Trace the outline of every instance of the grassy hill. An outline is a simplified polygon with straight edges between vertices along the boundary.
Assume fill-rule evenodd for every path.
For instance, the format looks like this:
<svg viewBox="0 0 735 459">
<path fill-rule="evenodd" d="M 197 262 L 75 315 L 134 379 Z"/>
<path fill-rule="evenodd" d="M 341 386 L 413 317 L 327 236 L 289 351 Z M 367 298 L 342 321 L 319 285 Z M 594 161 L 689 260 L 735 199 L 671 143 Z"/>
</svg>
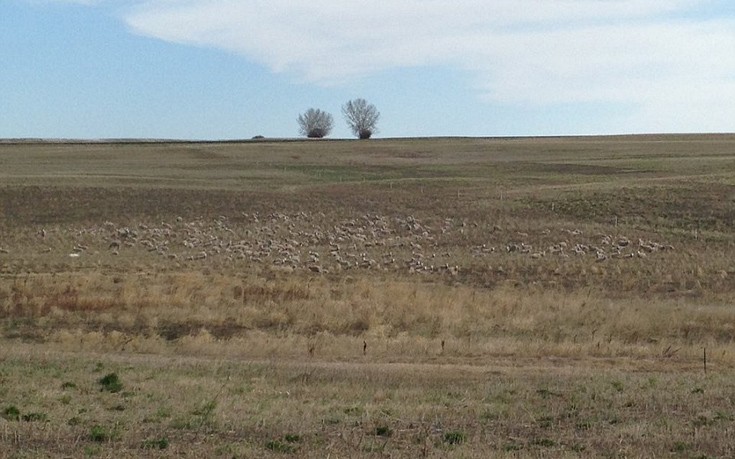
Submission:
<svg viewBox="0 0 735 459">
<path fill-rule="evenodd" d="M 146 142 L 7 142 L 0 144 L 0 401 L 0 445 L 14 457 L 57 455 L 179 456 L 185 452 L 210 457 L 297 456 L 487 457 L 491 455 L 560 457 L 670 454 L 674 457 L 727 457 L 735 411 L 730 409 L 735 332 L 735 135 L 653 135 L 567 138 L 453 138 L 350 141 Z M 113 372 L 123 381 L 122 391 L 106 392 L 99 381 Z"/>
</svg>

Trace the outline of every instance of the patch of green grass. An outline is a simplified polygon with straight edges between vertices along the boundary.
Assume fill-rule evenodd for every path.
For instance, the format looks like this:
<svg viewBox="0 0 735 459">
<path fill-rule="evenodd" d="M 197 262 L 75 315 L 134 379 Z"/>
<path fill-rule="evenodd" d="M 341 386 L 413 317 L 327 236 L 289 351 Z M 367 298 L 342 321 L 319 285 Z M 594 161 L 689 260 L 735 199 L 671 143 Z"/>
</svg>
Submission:
<svg viewBox="0 0 735 459">
<path fill-rule="evenodd" d="M 161 419 L 170 418 L 172 415 L 172 409 L 169 407 L 163 406 L 158 408 L 155 414 L 156 417 Z"/>
<path fill-rule="evenodd" d="M 3 418 L 9 421 L 19 421 L 20 419 L 20 411 L 16 406 L 12 405 L 7 407 L 3 410 L 2 416 Z"/>
<path fill-rule="evenodd" d="M 161 438 L 153 439 L 148 439 L 143 441 L 141 447 L 144 449 L 154 449 L 163 450 L 168 448 L 169 444 L 169 440 L 165 437 Z"/>
<path fill-rule="evenodd" d="M 389 426 L 381 425 L 382 426 L 377 426 L 375 430 L 375 435 L 378 436 L 384 437 L 388 437 L 392 436 L 393 432 L 391 428 Z"/>
<path fill-rule="evenodd" d="M 523 445 L 520 444 L 515 442 L 513 442 L 505 445 L 504 444 L 503 450 L 507 452 L 519 451 L 523 449 Z"/>
<path fill-rule="evenodd" d="M 103 426 L 99 425 L 94 425 L 90 430 L 89 437 L 91 441 L 100 443 L 105 442 L 111 441 L 114 437 L 114 433 L 109 429 Z"/>
<path fill-rule="evenodd" d="M 302 437 L 300 435 L 296 434 L 287 434 L 284 436 L 284 440 L 289 443 L 298 443 L 302 441 Z"/>
<path fill-rule="evenodd" d="M 540 428 L 542 428 L 546 429 L 551 428 L 554 424 L 555 419 L 551 416 L 543 416 L 539 418 L 538 417 L 537 423 Z"/>
<path fill-rule="evenodd" d="M 337 425 L 341 423 L 342 423 L 342 419 L 339 418 L 335 416 L 331 416 L 323 419 L 322 422 L 325 425 Z"/>
<path fill-rule="evenodd" d="M 215 410 L 217 406 L 216 400 L 212 400 L 205 403 L 200 407 L 193 410 L 192 413 L 193 415 L 198 416 L 205 418 L 211 417 Z"/>
<path fill-rule="evenodd" d="M 497 411 L 489 409 L 486 409 L 481 413 L 479 417 L 481 421 L 488 422 L 494 421 L 499 419 L 502 416 Z"/>
<path fill-rule="evenodd" d="M 451 431 L 445 433 L 443 437 L 443 442 L 450 445 L 458 445 L 464 443 L 466 440 L 466 434 L 461 431 Z"/>
<path fill-rule="evenodd" d="M 32 412 L 24 415 L 20 418 L 25 422 L 44 422 L 48 421 L 48 417 L 47 414 L 39 412 Z"/>
<path fill-rule="evenodd" d="M 101 386 L 101 390 L 113 393 L 121 392 L 123 385 L 118 375 L 114 372 L 106 375 L 98 380 L 98 382 Z"/>
<path fill-rule="evenodd" d="M 198 408 L 192 411 L 192 413 L 195 417 L 192 424 L 196 427 L 200 427 L 213 423 L 215 411 L 217 407 L 217 401 L 213 399 L 205 403 Z"/>
<path fill-rule="evenodd" d="M 360 416 L 364 413 L 364 409 L 362 407 L 356 406 L 351 406 L 353 407 L 348 407 L 343 410 L 345 414 L 355 416 Z"/>
<path fill-rule="evenodd" d="M 542 438 L 538 439 L 535 439 L 530 443 L 534 445 L 548 448 L 556 446 L 557 443 L 553 440 L 546 438 Z"/>
<path fill-rule="evenodd" d="M 196 427 L 192 419 L 188 418 L 176 417 L 178 418 L 173 419 L 169 424 L 171 428 L 179 430 L 187 430 L 192 429 Z"/>
<path fill-rule="evenodd" d="M 84 447 L 84 455 L 88 457 L 93 457 L 98 456 L 102 454 L 102 449 L 98 446 L 94 446 L 88 445 Z"/>
<path fill-rule="evenodd" d="M 288 454 L 292 454 L 296 452 L 296 447 L 288 443 L 284 442 L 280 440 L 272 440 L 266 443 L 265 448 L 269 450 L 274 452 Z"/>
<path fill-rule="evenodd" d="M 561 397 L 561 393 L 557 393 L 545 388 L 544 388 L 537 390 L 537 392 L 543 399 L 548 399 L 552 397 Z"/>
<path fill-rule="evenodd" d="M 575 426 L 576 430 L 583 431 L 591 430 L 593 426 L 592 422 L 588 421 L 580 421 L 575 424 Z"/>
<path fill-rule="evenodd" d="M 696 417 L 696 418 L 692 420 L 692 425 L 696 428 L 704 427 L 713 424 L 715 420 L 709 416 L 705 414 L 701 414 Z"/>
</svg>

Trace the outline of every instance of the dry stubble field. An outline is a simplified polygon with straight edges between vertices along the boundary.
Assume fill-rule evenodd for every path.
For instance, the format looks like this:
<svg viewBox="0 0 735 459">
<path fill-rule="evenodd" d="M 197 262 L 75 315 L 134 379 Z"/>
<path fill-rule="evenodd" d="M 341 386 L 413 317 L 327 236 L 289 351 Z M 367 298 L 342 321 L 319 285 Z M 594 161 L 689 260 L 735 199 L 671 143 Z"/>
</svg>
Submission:
<svg viewBox="0 0 735 459">
<path fill-rule="evenodd" d="M 735 135 L 516 139 L 449 139 L 212 143 L 0 143 L 0 457 L 733 457 L 735 446 Z"/>
</svg>

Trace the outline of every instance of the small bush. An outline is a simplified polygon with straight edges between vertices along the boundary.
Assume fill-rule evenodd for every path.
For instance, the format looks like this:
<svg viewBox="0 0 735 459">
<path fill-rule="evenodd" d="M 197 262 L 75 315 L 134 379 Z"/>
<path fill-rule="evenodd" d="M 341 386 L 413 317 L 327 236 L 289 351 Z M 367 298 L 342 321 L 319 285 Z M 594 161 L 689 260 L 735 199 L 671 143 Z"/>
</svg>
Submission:
<svg viewBox="0 0 735 459">
<path fill-rule="evenodd" d="M 112 393 L 116 393 L 121 391 L 123 387 L 122 383 L 116 373 L 110 373 L 98 380 L 98 383 L 102 386 L 101 391 L 107 391 Z"/>
</svg>

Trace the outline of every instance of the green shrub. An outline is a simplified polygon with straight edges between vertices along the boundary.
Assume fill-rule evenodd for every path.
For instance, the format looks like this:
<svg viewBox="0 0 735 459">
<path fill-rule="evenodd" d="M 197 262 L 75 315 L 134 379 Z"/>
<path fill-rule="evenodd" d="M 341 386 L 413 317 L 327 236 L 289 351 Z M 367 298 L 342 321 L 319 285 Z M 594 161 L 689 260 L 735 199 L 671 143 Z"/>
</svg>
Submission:
<svg viewBox="0 0 735 459">
<path fill-rule="evenodd" d="M 112 393 L 116 393 L 121 391 L 123 387 L 122 383 L 116 373 L 110 373 L 105 376 L 99 379 L 98 383 L 102 386 L 101 391 L 107 391 Z"/>
</svg>

